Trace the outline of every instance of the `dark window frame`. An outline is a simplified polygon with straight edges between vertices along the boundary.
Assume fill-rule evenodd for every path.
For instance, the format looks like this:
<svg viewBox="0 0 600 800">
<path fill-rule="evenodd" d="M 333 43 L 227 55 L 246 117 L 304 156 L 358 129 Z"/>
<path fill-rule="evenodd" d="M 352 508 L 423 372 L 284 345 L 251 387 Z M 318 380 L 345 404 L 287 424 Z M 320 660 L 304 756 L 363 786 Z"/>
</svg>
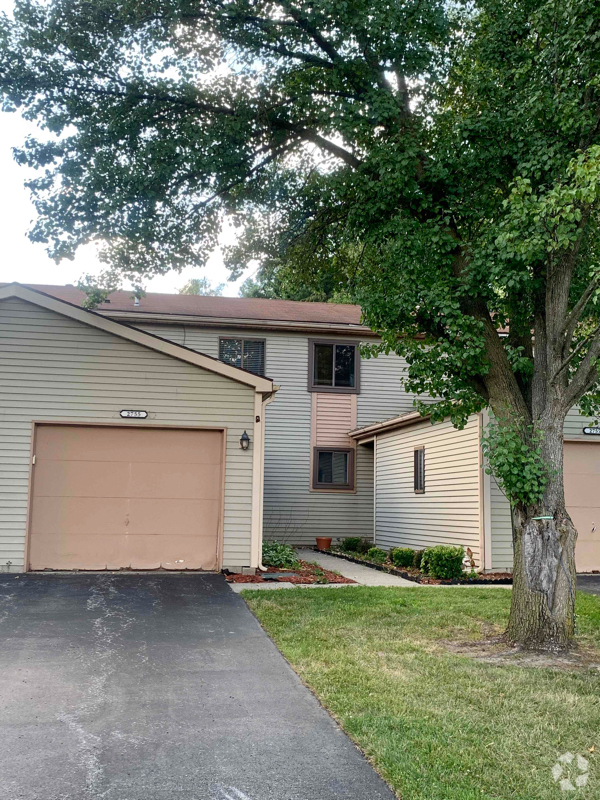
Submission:
<svg viewBox="0 0 600 800">
<path fill-rule="evenodd" d="M 314 446 L 313 451 L 312 478 L 311 487 L 313 490 L 333 492 L 349 492 L 355 490 L 355 452 L 354 448 L 346 448 L 334 446 Z M 348 480 L 346 484 L 323 483 L 319 483 L 318 476 L 319 452 L 340 452 L 348 454 L 347 472 L 348 476 Z"/>
<path fill-rule="evenodd" d="M 425 494 L 425 446 L 414 447 L 413 475 L 414 481 L 414 494 Z"/>
<path fill-rule="evenodd" d="M 359 342 L 341 339 L 309 339 L 308 378 L 308 392 L 327 392 L 341 394 L 356 394 L 360 393 L 360 353 Z M 315 353 L 315 345 L 333 345 L 335 354 L 335 345 L 353 346 L 355 348 L 354 361 L 355 386 L 353 387 L 319 385 L 314 383 Z M 335 369 L 334 371 L 334 382 L 335 380 Z"/>
<path fill-rule="evenodd" d="M 219 356 L 218 360 L 231 366 L 236 366 L 228 362 L 221 359 L 221 344 L 223 341 L 238 340 L 242 342 L 242 362 L 243 364 L 244 343 L 245 341 L 259 342 L 263 342 L 263 373 L 255 373 L 245 369 L 244 367 L 235 367 L 251 374 L 266 376 L 266 365 L 267 343 L 266 338 L 258 337 L 234 336 L 219 336 Z"/>
</svg>

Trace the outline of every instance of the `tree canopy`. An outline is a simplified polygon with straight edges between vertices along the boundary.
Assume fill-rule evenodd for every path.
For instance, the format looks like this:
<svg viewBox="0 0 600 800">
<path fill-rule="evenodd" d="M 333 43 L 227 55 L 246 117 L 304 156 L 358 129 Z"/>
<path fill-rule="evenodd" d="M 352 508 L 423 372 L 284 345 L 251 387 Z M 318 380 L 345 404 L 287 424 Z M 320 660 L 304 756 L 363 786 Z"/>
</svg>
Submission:
<svg viewBox="0 0 600 800">
<path fill-rule="evenodd" d="M 42 171 L 30 184 L 39 215 L 31 236 L 46 243 L 53 258 L 72 257 L 78 246 L 93 240 L 103 243 L 103 257 L 114 270 L 135 280 L 207 260 L 226 216 L 243 231 L 241 240 L 227 255 L 236 276 L 251 257 L 270 264 L 272 276 L 291 268 L 299 297 L 332 296 L 337 287 L 361 303 L 367 323 L 382 334 L 384 347 L 402 352 L 410 362 L 410 389 L 447 400 L 439 409 L 459 420 L 490 400 L 485 378 L 490 358 L 498 359 L 518 401 L 506 400 L 507 410 L 531 418 L 532 332 L 543 309 L 547 271 L 576 252 L 567 301 L 571 309 L 596 271 L 599 121 L 600 11 L 593 0 L 558 2 L 487 0 L 463 4 L 416 0 L 376 3 L 353 1 L 150 0 L 143 4 L 126 0 L 55 0 L 47 4 L 22 0 L 0 27 L 0 80 L 5 110 L 17 110 L 38 121 L 49 135 L 26 141 L 16 158 Z M 568 364 L 572 369 L 587 351 L 586 369 L 569 394 L 573 402 L 596 383 L 593 364 L 600 348 L 588 338 Z M 593 333 L 596 310 L 595 282 L 586 296 L 585 323 L 574 314 L 567 349 L 580 330 Z M 510 336 L 494 343 L 495 330 L 510 320 Z M 427 350 L 411 334 L 428 333 Z"/>
</svg>

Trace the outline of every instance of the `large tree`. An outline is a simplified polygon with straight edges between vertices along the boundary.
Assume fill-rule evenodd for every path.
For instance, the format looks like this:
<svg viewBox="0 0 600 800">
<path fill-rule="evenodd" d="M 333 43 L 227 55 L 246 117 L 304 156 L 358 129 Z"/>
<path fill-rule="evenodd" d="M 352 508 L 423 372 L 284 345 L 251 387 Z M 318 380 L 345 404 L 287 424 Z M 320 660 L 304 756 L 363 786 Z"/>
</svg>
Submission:
<svg viewBox="0 0 600 800">
<path fill-rule="evenodd" d="M 407 358 L 406 389 L 438 398 L 432 412 L 461 426 L 469 414 L 489 406 L 496 421 L 487 443 L 491 463 L 513 506 L 515 564 L 509 639 L 528 646 L 565 648 L 574 636 L 575 530 L 565 507 L 562 473 L 564 416 L 576 402 L 595 414 L 600 350 L 598 235 L 600 149 L 600 5 L 594 0 L 475 0 L 463 4 L 444 0 L 144 0 L 55 0 L 46 4 L 22 1 L 0 27 L 0 84 L 5 106 L 39 122 L 49 135 L 27 141 L 17 159 L 42 171 L 30 184 L 39 215 L 31 237 L 47 243 L 53 258 L 71 257 L 78 246 L 93 239 L 104 243 L 104 257 L 115 272 L 137 278 L 206 260 L 226 216 L 244 233 L 229 257 L 235 272 L 250 258 L 274 259 L 306 283 L 327 272 L 351 290 L 385 349 Z"/>
</svg>

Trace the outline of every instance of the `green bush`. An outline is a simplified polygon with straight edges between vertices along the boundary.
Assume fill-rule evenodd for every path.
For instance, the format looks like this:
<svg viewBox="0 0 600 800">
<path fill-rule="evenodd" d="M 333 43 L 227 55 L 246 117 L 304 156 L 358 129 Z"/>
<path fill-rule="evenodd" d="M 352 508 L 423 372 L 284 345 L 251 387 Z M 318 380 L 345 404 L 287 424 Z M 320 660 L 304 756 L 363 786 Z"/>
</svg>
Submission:
<svg viewBox="0 0 600 800">
<path fill-rule="evenodd" d="M 367 558 L 371 561 L 378 564 L 382 564 L 385 562 L 387 555 L 385 551 L 376 547 L 370 547 L 367 552 Z"/>
<path fill-rule="evenodd" d="M 291 546 L 278 542 L 275 541 L 271 542 L 263 542 L 262 555 L 262 561 L 265 566 L 269 566 L 294 569 L 298 567 L 299 563 L 297 553 Z"/>
<path fill-rule="evenodd" d="M 402 568 L 412 567 L 415 555 L 415 551 L 409 548 L 402 548 L 395 548 L 390 551 L 390 559 L 395 566 Z"/>
<path fill-rule="evenodd" d="M 341 542 L 340 549 L 344 552 L 355 554 L 366 554 L 372 546 L 372 544 L 358 537 L 348 537 Z"/>
<path fill-rule="evenodd" d="M 434 578 L 445 580 L 455 580 L 463 577 L 463 567 L 464 551 L 462 546 L 453 546 L 439 545 L 434 547 L 428 548 L 423 552 L 421 563 L 421 571 Z"/>
<path fill-rule="evenodd" d="M 422 564 L 422 559 L 424 551 L 422 550 L 418 550 L 414 552 L 412 567 L 420 571 Z"/>
</svg>

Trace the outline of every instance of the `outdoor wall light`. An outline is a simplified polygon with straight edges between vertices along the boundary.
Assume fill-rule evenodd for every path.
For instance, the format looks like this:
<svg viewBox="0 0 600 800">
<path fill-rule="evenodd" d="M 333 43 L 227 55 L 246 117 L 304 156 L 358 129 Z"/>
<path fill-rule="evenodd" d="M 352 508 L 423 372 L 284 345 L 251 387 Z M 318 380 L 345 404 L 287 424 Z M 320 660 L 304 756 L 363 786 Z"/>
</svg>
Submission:
<svg viewBox="0 0 600 800">
<path fill-rule="evenodd" d="M 239 441 L 240 441 L 240 446 L 242 450 L 248 450 L 250 443 L 250 439 L 246 431 L 245 430 Z"/>
</svg>

